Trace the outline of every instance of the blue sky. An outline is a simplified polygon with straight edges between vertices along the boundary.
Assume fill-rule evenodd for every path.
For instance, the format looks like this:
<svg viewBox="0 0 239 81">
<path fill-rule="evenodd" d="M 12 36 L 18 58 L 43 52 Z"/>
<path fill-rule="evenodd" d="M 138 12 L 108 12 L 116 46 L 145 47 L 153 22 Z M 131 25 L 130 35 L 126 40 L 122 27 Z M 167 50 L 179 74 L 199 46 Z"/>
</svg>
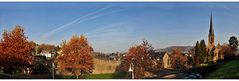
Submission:
<svg viewBox="0 0 239 81">
<path fill-rule="evenodd" d="M 83 34 L 87 36 L 90 44 L 92 45 L 95 51 L 108 53 L 111 52 L 122 52 L 127 51 L 128 48 L 133 45 L 138 44 L 143 40 L 141 39 L 147 39 L 156 49 L 160 48 L 164 48 L 170 46 L 176 46 L 180 45 L 187 46 L 191 46 L 195 45 L 196 41 L 203 39 L 207 42 L 207 38 L 209 29 L 209 25 L 210 13 L 212 9 L 213 15 L 213 22 L 216 39 L 215 38 L 216 43 L 218 42 L 223 43 L 227 43 L 230 36 L 234 35 L 238 37 L 239 23 L 239 3 L 167 3 L 108 3 L 104 2 L 98 3 L 86 3 L 88 2 L 80 3 L 23 3 L 0 3 L 0 34 L 5 30 L 10 30 L 16 25 L 20 25 L 24 27 L 26 35 L 28 39 L 40 43 L 54 44 L 56 45 L 60 44 L 62 40 L 68 40 L 72 35 L 77 34 Z"/>
</svg>

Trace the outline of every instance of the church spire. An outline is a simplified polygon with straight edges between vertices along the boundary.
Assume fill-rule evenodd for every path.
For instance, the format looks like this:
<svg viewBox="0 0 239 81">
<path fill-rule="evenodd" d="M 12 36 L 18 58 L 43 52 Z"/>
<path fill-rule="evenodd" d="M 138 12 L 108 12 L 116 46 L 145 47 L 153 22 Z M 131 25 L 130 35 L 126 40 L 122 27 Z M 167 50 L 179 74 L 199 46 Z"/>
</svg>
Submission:
<svg viewBox="0 0 239 81">
<path fill-rule="evenodd" d="M 213 20 L 212 13 L 211 11 L 210 21 L 210 25 L 209 34 L 210 35 L 214 34 L 213 24 Z"/>
<path fill-rule="evenodd" d="M 208 45 L 209 49 L 213 49 L 214 47 L 214 40 L 215 36 L 214 35 L 213 22 L 212 12 L 211 11 L 210 22 L 210 26 L 208 38 Z"/>
</svg>

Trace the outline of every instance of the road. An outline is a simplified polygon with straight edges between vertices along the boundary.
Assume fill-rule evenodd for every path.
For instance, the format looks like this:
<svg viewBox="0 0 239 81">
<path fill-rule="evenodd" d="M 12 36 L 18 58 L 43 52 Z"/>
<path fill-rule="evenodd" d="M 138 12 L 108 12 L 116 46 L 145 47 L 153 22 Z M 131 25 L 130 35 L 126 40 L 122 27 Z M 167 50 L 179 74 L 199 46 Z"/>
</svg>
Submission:
<svg viewBox="0 0 239 81">
<path fill-rule="evenodd" d="M 30 79 L 30 77 L 24 76 L 19 76 L 13 75 L 2 73 L 0 73 L 0 78 L 3 79 Z"/>
<path fill-rule="evenodd" d="M 36 75 L 28 75 L 30 76 L 24 75 L 13 75 L 2 73 L 0 73 L 0 79 L 52 79 L 52 76 L 50 74 Z"/>
<path fill-rule="evenodd" d="M 158 76 L 154 78 L 163 79 L 182 79 L 187 75 L 185 73 L 181 73 L 173 70 L 169 70 L 166 69 L 162 70 L 156 73 L 158 73 Z"/>
</svg>

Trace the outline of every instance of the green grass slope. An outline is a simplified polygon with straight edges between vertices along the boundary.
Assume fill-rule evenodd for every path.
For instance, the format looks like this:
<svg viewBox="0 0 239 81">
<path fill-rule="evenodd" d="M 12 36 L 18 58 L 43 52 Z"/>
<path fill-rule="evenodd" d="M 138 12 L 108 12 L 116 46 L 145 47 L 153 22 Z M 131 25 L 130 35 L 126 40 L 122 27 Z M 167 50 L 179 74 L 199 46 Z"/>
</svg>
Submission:
<svg viewBox="0 0 239 81">
<path fill-rule="evenodd" d="M 215 71 L 209 74 L 206 78 L 213 79 L 230 79 L 237 78 L 238 80 L 239 76 L 239 61 L 237 60 L 235 61 L 231 61 L 227 63 L 226 64 L 221 66 L 220 68 Z"/>
<path fill-rule="evenodd" d="M 103 74 L 97 74 L 87 75 L 83 75 L 80 77 L 87 79 L 118 79 L 123 78 L 121 79 L 125 78 L 126 74 L 124 73 L 107 73 Z"/>
</svg>

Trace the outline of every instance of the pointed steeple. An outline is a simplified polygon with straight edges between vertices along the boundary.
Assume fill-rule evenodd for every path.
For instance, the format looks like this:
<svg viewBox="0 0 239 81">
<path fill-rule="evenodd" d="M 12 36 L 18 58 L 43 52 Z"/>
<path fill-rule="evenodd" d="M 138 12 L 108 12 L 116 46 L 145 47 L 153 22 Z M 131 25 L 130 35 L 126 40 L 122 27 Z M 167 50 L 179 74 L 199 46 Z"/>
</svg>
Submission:
<svg viewBox="0 0 239 81">
<path fill-rule="evenodd" d="M 213 24 L 213 20 L 212 13 L 211 11 L 210 21 L 210 25 L 209 34 L 210 35 L 214 34 Z"/>
<path fill-rule="evenodd" d="M 214 42 L 215 37 L 214 33 L 213 24 L 213 20 L 212 13 L 211 11 L 210 22 L 210 26 L 208 38 L 208 47 L 210 50 L 214 48 L 215 47 Z"/>
</svg>

